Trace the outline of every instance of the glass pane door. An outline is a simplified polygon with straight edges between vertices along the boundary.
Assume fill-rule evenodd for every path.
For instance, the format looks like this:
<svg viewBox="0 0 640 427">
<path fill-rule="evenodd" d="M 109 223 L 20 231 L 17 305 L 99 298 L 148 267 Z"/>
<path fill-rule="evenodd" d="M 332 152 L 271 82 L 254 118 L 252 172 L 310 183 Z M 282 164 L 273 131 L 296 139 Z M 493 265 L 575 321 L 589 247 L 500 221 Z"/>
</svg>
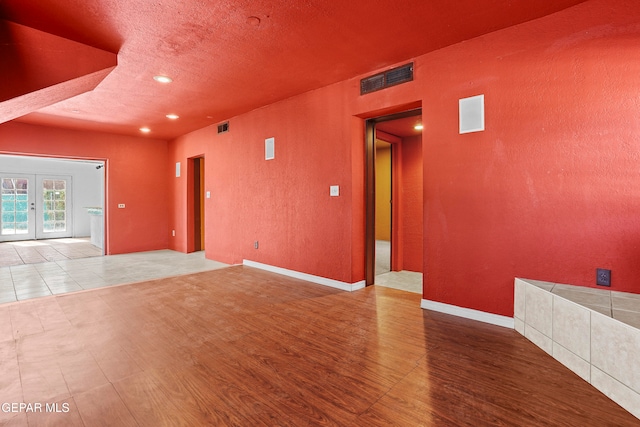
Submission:
<svg viewBox="0 0 640 427">
<path fill-rule="evenodd" d="M 72 216 L 71 183 L 71 176 L 31 175 L 24 175 L 0 173 L 1 194 L 0 215 L 0 241 L 10 241 L 72 237 L 73 233 Z"/>
<path fill-rule="evenodd" d="M 72 228 L 71 189 L 71 176 L 50 176 L 38 175 L 38 203 L 36 207 L 37 215 L 37 221 L 36 238 L 41 239 L 68 237 L 72 236 Z"/>
<path fill-rule="evenodd" d="M 49 233 L 59 231 L 66 231 L 67 227 L 66 216 L 66 180 L 44 179 L 43 182 L 43 233 Z"/>
<path fill-rule="evenodd" d="M 17 240 L 26 240 L 35 238 L 35 204 L 33 196 L 33 183 L 35 180 L 33 175 L 25 175 L 23 176 L 4 174 L 0 176 L 1 188 L 0 225 L 0 241 Z"/>
</svg>

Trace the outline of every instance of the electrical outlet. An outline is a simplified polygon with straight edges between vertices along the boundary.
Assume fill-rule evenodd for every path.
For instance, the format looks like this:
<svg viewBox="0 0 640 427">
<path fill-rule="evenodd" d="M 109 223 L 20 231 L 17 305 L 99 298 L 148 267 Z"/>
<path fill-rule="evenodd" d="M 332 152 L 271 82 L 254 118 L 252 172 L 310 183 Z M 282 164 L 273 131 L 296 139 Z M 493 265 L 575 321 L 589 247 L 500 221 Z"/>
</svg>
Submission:
<svg viewBox="0 0 640 427">
<path fill-rule="evenodd" d="M 258 249 L 259 245 L 259 243 L 260 242 L 256 241 L 254 243 L 254 248 L 257 249 Z"/>
<path fill-rule="evenodd" d="M 125 204 L 123 203 L 119 204 L 118 203 L 118 208 L 125 208 Z"/>
<path fill-rule="evenodd" d="M 611 270 L 599 268 L 597 268 L 596 271 L 596 284 L 600 286 L 605 286 L 610 287 L 611 285 Z"/>
</svg>

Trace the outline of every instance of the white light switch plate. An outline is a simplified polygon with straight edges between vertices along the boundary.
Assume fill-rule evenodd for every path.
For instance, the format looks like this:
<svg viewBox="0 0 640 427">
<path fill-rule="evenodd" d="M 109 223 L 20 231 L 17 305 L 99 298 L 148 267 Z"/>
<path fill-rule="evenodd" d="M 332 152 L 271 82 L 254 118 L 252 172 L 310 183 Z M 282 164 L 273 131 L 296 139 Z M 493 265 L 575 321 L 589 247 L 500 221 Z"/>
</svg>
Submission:
<svg viewBox="0 0 640 427">
<path fill-rule="evenodd" d="M 210 191 L 207 191 L 206 194 L 206 198 L 210 198 L 211 196 Z"/>
<path fill-rule="evenodd" d="M 334 185 L 330 186 L 330 195 L 331 197 L 335 197 L 339 196 L 339 186 L 337 185 Z"/>
</svg>

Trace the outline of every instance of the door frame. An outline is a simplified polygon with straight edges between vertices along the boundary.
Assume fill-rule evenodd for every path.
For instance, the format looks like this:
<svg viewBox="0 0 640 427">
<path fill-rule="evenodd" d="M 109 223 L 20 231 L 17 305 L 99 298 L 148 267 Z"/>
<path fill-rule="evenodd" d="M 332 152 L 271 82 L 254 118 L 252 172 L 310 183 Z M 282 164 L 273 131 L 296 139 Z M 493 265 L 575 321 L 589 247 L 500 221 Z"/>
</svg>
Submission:
<svg viewBox="0 0 640 427">
<path fill-rule="evenodd" d="M 375 186 L 375 128 L 378 123 L 405 118 L 422 114 L 422 107 L 405 110 L 400 112 L 371 118 L 365 120 L 365 286 L 372 286 L 375 282 L 375 197 L 376 193 Z M 400 218 L 394 218 L 394 212 L 398 212 L 394 206 L 398 203 L 392 202 L 392 228 L 391 233 L 392 239 L 391 243 L 392 247 L 392 269 L 394 262 L 394 256 L 397 262 L 397 251 L 393 251 L 394 243 L 394 237 L 399 231 L 397 226 Z M 396 186 L 396 183 L 392 183 L 392 193 Z"/>
<path fill-rule="evenodd" d="M 70 157 L 41 154 L 36 154 L 18 153 L 0 150 L 0 156 L 16 157 L 33 158 L 45 160 L 58 160 L 75 161 L 95 164 L 96 169 L 102 169 L 101 186 L 100 190 L 103 213 L 103 240 L 102 255 L 110 255 L 110 241 L 109 234 L 110 230 L 109 226 L 110 218 L 109 220 L 110 211 L 109 207 L 111 199 L 110 194 L 109 176 L 110 170 L 109 166 L 111 161 L 107 158 L 89 157 Z M 47 175 L 37 172 L 32 172 L 25 175 Z M 20 175 L 20 173 L 10 172 L 6 172 L 9 174 Z M 50 175 L 56 175 L 55 173 Z"/>
<path fill-rule="evenodd" d="M 205 249 L 205 194 L 204 190 L 205 186 L 205 156 L 202 154 L 187 159 L 187 253 L 200 251 Z"/>
<path fill-rule="evenodd" d="M 4 235 L 0 235 L 0 241 L 44 240 L 48 239 L 73 237 L 73 179 L 72 175 L 49 174 L 37 173 L 28 173 L 0 172 L 0 177 L 5 178 L 24 178 L 28 180 L 28 193 L 27 202 L 29 207 L 28 216 L 28 232 L 24 234 Z M 43 181 L 48 179 L 61 180 L 66 181 L 65 214 L 66 229 L 62 232 L 45 232 L 43 215 L 44 211 L 44 198 Z M 2 213 L 2 209 L 0 205 L 0 213 Z"/>
</svg>

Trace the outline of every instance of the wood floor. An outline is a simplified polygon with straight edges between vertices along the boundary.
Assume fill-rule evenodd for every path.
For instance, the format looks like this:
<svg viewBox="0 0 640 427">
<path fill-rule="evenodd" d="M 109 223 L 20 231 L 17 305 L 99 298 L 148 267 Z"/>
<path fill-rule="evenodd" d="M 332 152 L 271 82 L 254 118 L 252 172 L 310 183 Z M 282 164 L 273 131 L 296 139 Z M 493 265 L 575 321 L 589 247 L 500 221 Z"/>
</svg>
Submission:
<svg viewBox="0 0 640 427">
<path fill-rule="evenodd" d="M 420 295 L 376 286 L 348 293 L 240 266 L 210 272 L 0 305 L 0 404 L 0 424 L 15 426 L 223 426 L 324 425 L 347 426 L 632 426 L 640 422 L 513 330 L 419 309 Z M 11 412 L 5 403 L 40 403 L 43 411 Z"/>
</svg>

